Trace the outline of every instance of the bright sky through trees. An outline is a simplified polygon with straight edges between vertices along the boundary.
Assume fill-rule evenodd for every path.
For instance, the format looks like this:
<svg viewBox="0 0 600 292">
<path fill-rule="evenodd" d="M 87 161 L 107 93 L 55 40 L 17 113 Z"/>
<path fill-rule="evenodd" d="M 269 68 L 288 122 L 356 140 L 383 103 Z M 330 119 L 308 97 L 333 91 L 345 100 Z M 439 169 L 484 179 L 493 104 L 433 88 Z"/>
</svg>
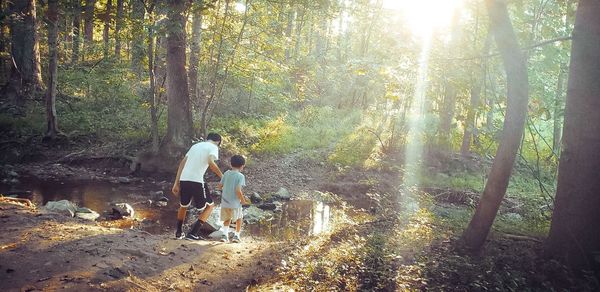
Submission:
<svg viewBox="0 0 600 292">
<path fill-rule="evenodd" d="M 460 7 L 462 0 L 384 0 L 383 5 L 384 8 L 397 11 L 399 13 L 405 18 L 410 29 L 413 34 L 420 37 L 424 37 L 430 34 L 433 30 L 448 27 L 450 24 L 454 11 Z"/>
</svg>

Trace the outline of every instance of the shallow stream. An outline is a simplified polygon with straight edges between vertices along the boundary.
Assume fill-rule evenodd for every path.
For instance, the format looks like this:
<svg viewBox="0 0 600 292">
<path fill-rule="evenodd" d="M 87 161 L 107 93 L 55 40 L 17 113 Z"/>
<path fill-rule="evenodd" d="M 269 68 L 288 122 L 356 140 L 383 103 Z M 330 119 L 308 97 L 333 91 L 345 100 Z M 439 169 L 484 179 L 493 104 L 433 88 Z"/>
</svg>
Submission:
<svg viewBox="0 0 600 292">
<path fill-rule="evenodd" d="M 139 229 L 154 234 L 169 234 L 173 232 L 176 220 L 176 213 L 179 206 L 178 199 L 171 195 L 165 184 L 136 182 L 127 184 L 92 181 L 77 181 L 55 182 L 32 180 L 24 180 L 18 185 L 14 186 L 0 185 L 0 193 L 9 194 L 15 194 L 19 197 L 29 199 L 38 206 L 44 205 L 49 201 L 68 200 L 80 207 L 86 207 L 95 211 L 100 214 L 111 209 L 111 204 L 118 203 L 128 203 L 135 209 L 134 220 L 99 221 L 101 225 L 113 227 Z M 330 229 L 336 213 L 334 207 L 322 202 L 305 200 L 284 201 L 280 211 L 272 213 L 272 219 L 244 225 L 243 231 L 246 235 L 267 240 L 282 240 L 305 236 L 315 235 Z M 166 206 L 160 207 L 156 205 L 156 200 L 161 197 L 160 190 L 168 200 Z"/>
</svg>

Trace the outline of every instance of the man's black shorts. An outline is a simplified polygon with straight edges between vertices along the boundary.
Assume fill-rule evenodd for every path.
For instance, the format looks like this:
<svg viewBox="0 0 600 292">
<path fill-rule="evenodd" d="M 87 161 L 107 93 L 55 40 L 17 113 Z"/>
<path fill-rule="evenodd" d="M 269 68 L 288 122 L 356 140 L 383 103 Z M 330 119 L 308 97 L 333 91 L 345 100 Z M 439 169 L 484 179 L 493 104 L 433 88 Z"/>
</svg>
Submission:
<svg viewBox="0 0 600 292">
<path fill-rule="evenodd" d="M 208 205 L 213 205 L 213 201 L 207 183 L 203 183 L 188 181 L 180 181 L 180 205 L 183 207 L 189 207 L 191 204 L 193 198 L 195 208 L 204 209 Z"/>
</svg>

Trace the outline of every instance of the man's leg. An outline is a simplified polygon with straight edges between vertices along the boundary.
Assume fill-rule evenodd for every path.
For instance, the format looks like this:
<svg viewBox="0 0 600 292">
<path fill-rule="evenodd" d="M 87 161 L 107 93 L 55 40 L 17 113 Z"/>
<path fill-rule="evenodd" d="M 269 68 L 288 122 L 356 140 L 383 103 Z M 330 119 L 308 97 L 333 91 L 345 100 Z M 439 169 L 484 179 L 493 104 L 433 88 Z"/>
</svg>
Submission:
<svg viewBox="0 0 600 292">
<path fill-rule="evenodd" d="M 177 214 L 177 226 L 176 237 L 180 237 L 182 234 L 182 227 L 185 220 L 187 211 L 187 207 L 184 207 L 180 206 L 180 207 Z"/>
<path fill-rule="evenodd" d="M 207 204 L 205 208 L 201 212 L 198 217 L 198 219 L 202 222 L 206 222 L 208 218 L 212 212 L 213 208 L 213 205 L 209 205 Z"/>
</svg>

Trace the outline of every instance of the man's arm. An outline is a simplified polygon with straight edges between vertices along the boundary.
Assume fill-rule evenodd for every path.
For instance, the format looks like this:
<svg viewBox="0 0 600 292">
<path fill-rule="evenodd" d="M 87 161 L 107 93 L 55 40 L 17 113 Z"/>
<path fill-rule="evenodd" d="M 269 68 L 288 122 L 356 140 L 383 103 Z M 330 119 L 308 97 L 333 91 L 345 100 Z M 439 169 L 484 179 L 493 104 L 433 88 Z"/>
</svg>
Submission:
<svg viewBox="0 0 600 292">
<path fill-rule="evenodd" d="M 208 160 L 209 166 L 209 168 L 220 178 L 222 178 L 223 175 L 216 163 L 214 161 L 212 157 L 209 157 L 209 162 Z"/>
<path fill-rule="evenodd" d="M 187 160 L 187 156 L 181 160 L 181 161 L 179 165 L 176 177 L 174 184 L 172 188 L 172 191 L 175 196 L 179 196 L 180 188 L 180 178 L 182 171 L 185 166 Z"/>
</svg>

